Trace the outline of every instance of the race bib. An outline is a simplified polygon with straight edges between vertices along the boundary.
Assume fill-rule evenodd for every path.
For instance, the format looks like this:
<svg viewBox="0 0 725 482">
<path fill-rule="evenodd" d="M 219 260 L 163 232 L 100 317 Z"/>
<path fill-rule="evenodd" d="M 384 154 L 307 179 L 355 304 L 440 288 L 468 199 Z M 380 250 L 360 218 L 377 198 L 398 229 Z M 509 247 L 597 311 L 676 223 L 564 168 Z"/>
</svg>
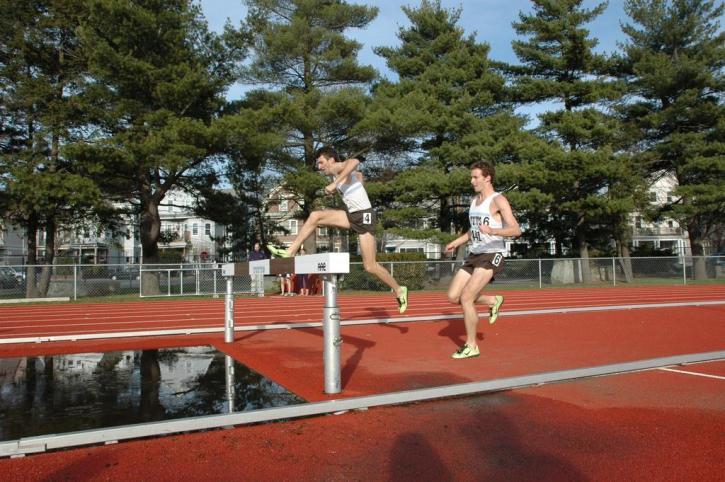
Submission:
<svg viewBox="0 0 725 482">
<path fill-rule="evenodd" d="M 370 212 L 365 212 L 367 213 L 363 213 L 363 219 L 362 223 L 367 225 L 372 223 L 372 213 Z"/>
</svg>

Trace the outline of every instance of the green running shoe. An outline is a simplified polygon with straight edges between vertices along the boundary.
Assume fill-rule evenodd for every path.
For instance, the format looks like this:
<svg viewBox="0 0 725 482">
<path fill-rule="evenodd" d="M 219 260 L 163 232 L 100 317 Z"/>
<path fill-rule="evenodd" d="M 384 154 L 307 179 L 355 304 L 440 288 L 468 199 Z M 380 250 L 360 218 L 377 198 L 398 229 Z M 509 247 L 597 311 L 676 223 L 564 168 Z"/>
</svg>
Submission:
<svg viewBox="0 0 725 482">
<path fill-rule="evenodd" d="M 287 258 L 291 257 L 287 249 L 278 248 L 272 244 L 268 244 L 267 247 L 271 254 L 278 257 L 283 258 Z"/>
<path fill-rule="evenodd" d="M 495 295 L 496 303 L 491 307 L 489 319 L 489 323 L 492 324 L 498 319 L 499 311 L 504 302 L 504 297 L 500 295 Z"/>
<path fill-rule="evenodd" d="M 407 308 L 408 302 L 408 290 L 406 286 L 401 286 L 401 290 L 402 294 L 397 298 L 399 306 L 399 313 L 401 314 L 405 312 Z"/>
<path fill-rule="evenodd" d="M 464 344 L 454 353 L 450 356 L 454 359 L 459 359 L 477 357 L 481 354 L 477 346 L 471 347 L 466 344 Z"/>
</svg>

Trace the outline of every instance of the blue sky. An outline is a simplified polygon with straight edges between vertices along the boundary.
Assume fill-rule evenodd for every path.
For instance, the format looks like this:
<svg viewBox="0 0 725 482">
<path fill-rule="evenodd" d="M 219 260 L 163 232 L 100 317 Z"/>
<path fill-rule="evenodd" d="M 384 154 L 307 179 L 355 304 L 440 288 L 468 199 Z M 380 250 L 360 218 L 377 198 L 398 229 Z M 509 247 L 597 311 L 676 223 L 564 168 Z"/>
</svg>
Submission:
<svg viewBox="0 0 725 482">
<path fill-rule="evenodd" d="M 463 8 L 459 24 L 467 34 L 474 34 L 479 42 L 487 42 L 491 47 L 490 58 L 513 63 L 517 60 L 511 47 L 511 42 L 516 36 L 511 23 L 518 19 L 519 11 L 530 12 L 532 3 L 528 0 L 441 0 L 442 6 L 448 9 Z M 348 36 L 355 39 L 363 45 L 359 55 L 359 63 L 373 65 L 384 77 L 393 77 L 382 59 L 373 53 L 373 48 L 379 46 L 394 46 L 399 45 L 397 34 L 400 28 L 410 26 L 401 6 L 417 6 L 421 2 L 412 0 L 349 0 L 348 3 L 363 4 L 379 7 L 378 17 L 364 29 L 351 29 L 347 32 Z M 623 9 L 624 0 L 610 0 L 605 12 L 587 26 L 594 37 L 600 41 L 597 50 L 611 53 L 617 49 L 617 42 L 623 42 L 625 38 L 620 27 L 620 22 L 626 22 L 627 18 Z M 246 8 L 242 0 L 198 0 L 211 29 L 220 31 L 228 18 L 236 26 L 246 16 Z M 229 91 L 228 96 L 230 100 L 240 98 L 243 94 L 243 88 L 236 86 Z M 583 2 L 584 8 L 592 8 L 602 2 L 587 0 Z"/>
</svg>

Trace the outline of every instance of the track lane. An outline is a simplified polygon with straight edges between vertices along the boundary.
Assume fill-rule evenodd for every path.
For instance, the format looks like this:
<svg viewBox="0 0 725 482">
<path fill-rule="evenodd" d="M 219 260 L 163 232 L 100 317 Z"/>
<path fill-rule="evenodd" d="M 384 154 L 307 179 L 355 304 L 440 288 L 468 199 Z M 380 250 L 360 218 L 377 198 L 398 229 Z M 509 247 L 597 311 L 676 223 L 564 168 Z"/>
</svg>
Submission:
<svg viewBox="0 0 725 482">
<path fill-rule="evenodd" d="M 223 327 L 224 305 L 221 299 L 186 301 L 173 300 L 119 303 L 64 304 L 36 306 L 13 307 L 0 311 L 0 339 L 40 336 L 58 336 L 66 334 L 129 332 L 170 329 L 195 329 Z M 725 300 L 725 285 L 697 287 L 691 286 L 593 289 L 589 288 L 507 291 L 504 313 L 518 310 L 599 307 L 615 306 L 629 303 L 644 304 Z M 429 316 L 460 316 L 460 307 L 448 303 L 445 293 L 437 292 L 411 293 L 409 310 L 403 315 L 398 314 L 391 295 L 338 295 L 338 301 L 344 320 L 395 319 Z M 263 298 L 237 298 L 235 305 L 235 326 L 243 326 L 270 324 L 319 322 L 324 301 L 321 297 L 289 297 L 272 296 Z"/>
</svg>

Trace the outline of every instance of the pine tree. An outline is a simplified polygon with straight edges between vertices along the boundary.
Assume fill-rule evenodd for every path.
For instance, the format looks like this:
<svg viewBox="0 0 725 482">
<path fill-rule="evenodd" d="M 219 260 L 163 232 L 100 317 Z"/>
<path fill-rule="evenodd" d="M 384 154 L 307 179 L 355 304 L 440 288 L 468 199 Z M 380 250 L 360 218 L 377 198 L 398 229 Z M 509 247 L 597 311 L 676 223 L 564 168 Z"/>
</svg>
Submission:
<svg viewBox="0 0 725 482">
<path fill-rule="evenodd" d="M 343 154 L 353 154 L 362 147 L 362 140 L 351 130 L 365 114 L 367 99 L 367 86 L 377 75 L 373 67 L 358 65 L 357 54 L 362 45 L 345 36 L 345 31 L 352 28 L 364 28 L 377 14 L 376 8 L 354 5 L 341 1 L 319 0 L 247 0 L 248 12 L 247 22 L 253 39 L 253 59 L 243 78 L 245 82 L 268 89 L 266 93 L 254 92 L 249 94 L 256 97 L 254 107 L 263 118 L 272 110 L 281 110 L 278 120 L 278 127 L 285 132 L 284 141 L 270 157 L 270 168 L 283 175 L 286 187 L 298 196 L 297 202 L 303 208 L 300 216 L 306 218 L 314 207 L 316 195 L 327 183 L 314 171 L 316 163 L 314 152 L 323 144 L 332 144 Z M 313 252 L 314 238 L 307 243 L 307 252 Z"/>
<path fill-rule="evenodd" d="M 477 42 L 473 35 L 466 36 L 458 22 L 462 13 L 461 9 L 444 9 L 440 1 L 424 1 L 417 7 L 402 7 L 412 25 L 399 29 L 400 47 L 378 47 L 375 52 L 385 58 L 388 67 L 399 76 L 397 82 L 386 80 L 376 86 L 371 112 L 364 122 L 365 128 L 377 133 L 380 146 L 398 147 L 390 150 L 398 154 L 402 151 L 412 158 L 409 166 L 395 175 L 392 187 L 371 189 L 372 194 L 386 195 L 399 208 L 386 210 L 384 224 L 397 234 L 408 237 L 436 237 L 445 242 L 453 233 L 466 229 L 468 222 L 466 217 L 470 188 L 470 177 L 467 166 L 474 161 L 486 159 L 495 163 L 511 162 L 517 156 L 513 147 L 522 126 L 522 120 L 513 117 L 505 102 L 504 78 L 495 72 L 488 58 L 489 46 Z M 418 225 L 418 220 L 429 217 L 434 212 L 434 225 L 427 230 Z"/>
<path fill-rule="evenodd" d="M 192 193 L 215 184 L 219 176 L 218 162 L 222 162 L 234 124 L 220 118 L 226 88 L 236 79 L 238 64 L 244 53 L 239 35 L 229 29 L 221 36 L 210 33 L 198 7 L 189 0 L 170 0 L 163 2 L 147 0 L 90 0 L 88 15 L 79 31 L 94 83 L 88 87 L 87 95 L 95 97 L 98 107 L 95 120 L 98 133 L 93 143 L 75 146 L 71 153 L 79 160 L 101 159 L 105 167 L 98 175 L 104 180 L 104 187 L 113 199 L 131 202 L 140 218 L 140 235 L 145 264 L 158 261 L 158 242 L 160 231 L 159 205 L 171 189 L 184 189 Z M 151 294 L 157 289 L 157 278 L 149 276 L 142 281 Z"/>
<path fill-rule="evenodd" d="M 586 283 L 591 277 L 588 262 L 590 247 L 603 235 L 610 240 L 617 234 L 606 230 L 606 220 L 619 213 L 632 211 L 633 205 L 626 193 L 612 187 L 621 183 L 622 177 L 632 175 L 624 165 L 629 160 L 617 156 L 622 129 L 616 119 L 606 111 L 607 104 L 621 96 L 621 87 L 607 75 L 611 64 L 605 55 L 595 53 L 596 42 L 584 26 L 602 13 L 607 4 L 600 4 L 591 9 L 583 9 L 581 0 L 533 0 L 533 13 L 520 13 L 518 22 L 513 23 L 517 34 L 528 38 L 511 42 L 521 65 L 509 68 L 515 78 L 514 96 L 523 103 L 553 102 L 563 107 L 540 115 L 540 124 L 536 132 L 548 145 L 540 150 L 539 158 L 522 165 L 518 177 L 520 190 L 531 194 L 528 216 L 528 224 L 556 240 L 558 255 L 566 245 L 574 247 L 585 261 L 582 276 Z M 613 199 L 614 192 L 620 192 L 619 198 Z"/>
<path fill-rule="evenodd" d="M 85 219 L 95 218 L 101 226 L 109 224 L 110 207 L 106 202 L 98 185 L 91 176 L 95 163 L 79 163 L 65 155 L 64 148 L 69 144 L 87 139 L 86 113 L 89 106 L 82 94 L 87 70 L 76 33 L 76 28 L 85 11 L 83 2 L 74 0 L 3 0 L 0 9 L 4 13 L 0 18 L 0 89 L 2 116 L 2 151 L 0 155 L 0 174 L 3 180 L 3 215 L 24 228 L 26 234 L 29 266 L 41 261 L 46 265 L 37 281 L 35 269 L 28 269 L 26 288 L 28 297 L 45 296 L 50 280 L 50 269 L 56 250 L 56 231 L 62 228 L 69 228 Z M 44 233 L 44 259 L 38 260 L 36 243 L 39 233 Z"/>
<path fill-rule="evenodd" d="M 639 134 L 636 140 L 641 159 L 652 176 L 666 171 L 675 175 L 678 183 L 673 202 L 664 206 L 658 214 L 671 217 L 687 228 L 693 255 L 704 255 L 707 237 L 724 228 L 722 214 L 725 209 L 725 112 L 723 104 L 723 67 L 725 63 L 725 33 L 719 29 L 724 7 L 713 0 L 628 0 L 624 7 L 632 22 L 622 27 L 627 37 L 621 67 L 621 75 L 628 83 L 631 100 L 623 109 L 633 129 Z M 700 279 L 706 277 L 704 258 L 695 258 L 695 278 Z"/>
<path fill-rule="evenodd" d="M 265 195 L 271 188 L 273 183 L 271 175 L 265 171 L 268 159 L 277 153 L 280 145 L 284 145 L 286 132 L 280 128 L 278 120 L 283 114 L 283 108 L 270 108 L 258 109 L 259 101 L 266 103 L 268 93 L 258 92 L 247 96 L 244 100 L 231 102 L 224 109 L 224 120 L 237 135 L 230 138 L 225 154 L 228 161 L 226 168 L 226 179 L 230 186 L 232 193 L 209 190 L 202 195 L 204 199 L 196 213 L 203 217 L 214 220 L 227 226 L 227 235 L 223 243 L 222 254 L 227 254 L 235 259 L 244 259 L 243 254 L 252 249 L 255 242 L 260 242 L 262 246 L 266 245 L 274 226 L 270 226 L 266 215 L 267 203 Z"/>
</svg>

